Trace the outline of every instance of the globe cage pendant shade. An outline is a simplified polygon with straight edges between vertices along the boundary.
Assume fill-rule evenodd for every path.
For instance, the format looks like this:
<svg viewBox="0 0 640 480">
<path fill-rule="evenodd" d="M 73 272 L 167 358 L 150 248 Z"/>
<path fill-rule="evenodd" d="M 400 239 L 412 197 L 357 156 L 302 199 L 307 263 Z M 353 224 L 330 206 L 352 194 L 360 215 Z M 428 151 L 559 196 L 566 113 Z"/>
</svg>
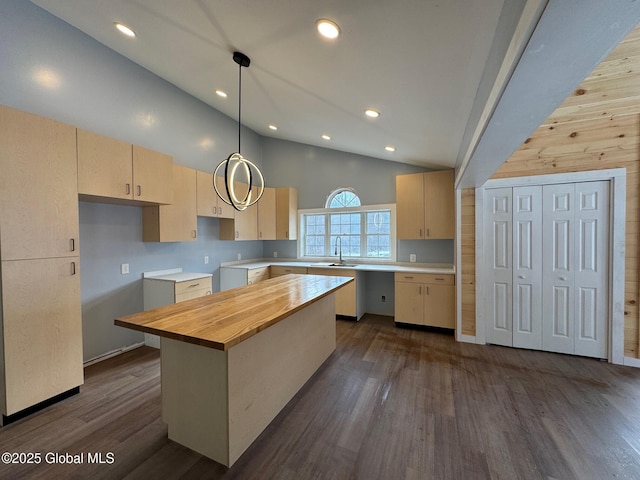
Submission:
<svg viewBox="0 0 640 480">
<path fill-rule="evenodd" d="M 238 151 L 230 154 L 227 158 L 218 164 L 213 174 L 213 186 L 218 197 L 223 201 L 239 211 L 245 210 L 250 206 L 258 202 L 264 192 L 264 180 L 261 170 L 252 162 L 240 154 L 241 138 L 241 113 L 242 67 L 248 67 L 250 63 L 250 58 L 240 52 L 233 52 L 233 59 L 239 66 L 239 85 L 238 102 L 239 106 L 238 123 Z M 216 180 L 219 175 L 224 177 L 224 192 L 219 190 Z"/>
</svg>

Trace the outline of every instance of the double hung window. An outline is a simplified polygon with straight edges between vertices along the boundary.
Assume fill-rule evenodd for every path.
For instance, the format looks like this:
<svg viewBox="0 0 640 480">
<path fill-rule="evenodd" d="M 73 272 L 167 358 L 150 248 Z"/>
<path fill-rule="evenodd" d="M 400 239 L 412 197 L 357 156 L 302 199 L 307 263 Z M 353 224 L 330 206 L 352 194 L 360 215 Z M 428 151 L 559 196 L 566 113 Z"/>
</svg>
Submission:
<svg viewBox="0 0 640 480">
<path fill-rule="evenodd" d="M 327 257 L 338 256 L 341 251 L 343 258 L 374 258 L 395 261 L 395 205 L 362 206 L 357 195 L 352 189 L 341 189 L 332 193 L 327 200 L 325 209 L 300 210 L 300 221 L 301 231 L 299 248 L 301 257 Z"/>
</svg>

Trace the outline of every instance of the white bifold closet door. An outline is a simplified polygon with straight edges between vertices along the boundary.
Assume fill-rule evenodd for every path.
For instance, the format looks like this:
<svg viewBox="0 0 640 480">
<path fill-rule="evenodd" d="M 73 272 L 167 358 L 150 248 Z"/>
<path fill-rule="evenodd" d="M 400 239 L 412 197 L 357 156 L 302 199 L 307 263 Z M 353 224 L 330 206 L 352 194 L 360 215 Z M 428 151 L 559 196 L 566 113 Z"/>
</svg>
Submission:
<svg viewBox="0 0 640 480">
<path fill-rule="evenodd" d="M 544 186 L 511 187 L 487 190 L 485 234 L 490 249 L 486 257 L 489 287 L 485 307 L 487 322 L 487 341 L 494 344 L 606 358 L 608 307 L 608 276 L 609 202 L 608 181 Z"/>
<path fill-rule="evenodd" d="M 607 354 L 609 240 L 609 182 L 601 181 L 574 184 L 543 186 L 543 249 L 545 256 L 543 271 L 543 350 L 601 358 L 606 358 Z"/>
</svg>

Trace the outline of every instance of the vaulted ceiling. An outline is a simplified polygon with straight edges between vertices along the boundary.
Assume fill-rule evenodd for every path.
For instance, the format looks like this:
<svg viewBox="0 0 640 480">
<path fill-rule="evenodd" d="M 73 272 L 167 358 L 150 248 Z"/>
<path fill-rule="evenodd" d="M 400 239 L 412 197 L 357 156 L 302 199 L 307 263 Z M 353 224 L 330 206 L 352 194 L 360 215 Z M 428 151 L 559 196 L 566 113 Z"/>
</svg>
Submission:
<svg viewBox="0 0 640 480">
<path fill-rule="evenodd" d="M 428 167 L 459 167 L 460 177 L 465 171 L 470 182 L 482 182 L 494 169 L 491 162 L 476 171 L 477 163 L 469 160 L 491 154 L 503 161 L 536 128 L 567 94 L 630 29 L 629 23 L 640 18 L 640 2 L 621 0 L 604 8 L 599 0 L 471 0 L 331 0 L 320 2 L 308 0 L 189 0 L 174 2 L 151 0 L 112 0 L 103 3 L 80 0 L 31 0 L 38 5 L 187 92 L 236 120 L 238 115 L 238 67 L 232 60 L 232 51 L 239 50 L 251 57 L 251 66 L 242 72 L 242 123 L 262 135 Z M 332 42 L 319 36 L 315 30 L 315 21 L 326 17 L 338 23 L 342 34 Z M 562 67 L 579 38 L 583 48 L 567 75 Z M 122 22 L 137 32 L 133 39 L 116 32 L 114 22 Z M 532 109 L 523 121 L 513 119 L 514 109 Z M 381 113 L 377 119 L 368 118 L 363 111 L 370 106 Z M 228 93 L 227 99 L 217 96 L 216 88 Z M 548 89 L 541 91 L 540 80 L 548 81 Z M 510 140 L 496 145 L 502 135 Z M 388 146 L 396 147 L 393 153 L 384 149 Z"/>
</svg>

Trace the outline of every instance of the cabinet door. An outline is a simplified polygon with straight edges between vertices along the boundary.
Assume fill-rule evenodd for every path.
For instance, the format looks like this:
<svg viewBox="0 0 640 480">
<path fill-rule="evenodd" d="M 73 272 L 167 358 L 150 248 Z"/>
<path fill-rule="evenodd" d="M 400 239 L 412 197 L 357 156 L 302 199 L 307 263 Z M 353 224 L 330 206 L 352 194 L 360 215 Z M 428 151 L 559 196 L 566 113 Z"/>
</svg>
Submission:
<svg viewBox="0 0 640 480">
<path fill-rule="evenodd" d="M 280 187 L 276 189 L 276 238 L 286 240 L 297 240 L 297 221 L 298 199 L 298 193 L 296 189 L 289 187 Z"/>
<path fill-rule="evenodd" d="M 2 260 L 28 259 L 77 255 L 79 229 L 78 208 L 76 137 L 75 127 L 0 105 L 0 240 Z"/>
<path fill-rule="evenodd" d="M 425 234 L 424 225 L 425 208 L 424 195 L 424 185 L 423 174 L 396 175 L 396 205 L 397 227 L 397 239 L 423 239 Z"/>
<path fill-rule="evenodd" d="M 417 283 L 401 282 L 395 281 L 395 322 L 424 325 L 425 312 L 424 311 L 424 285 Z"/>
<path fill-rule="evenodd" d="M 132 145 L 124 142 L 81 129 L 77 129 L 78 183 L 78 193 L 93 196 L 124 199 L 133 199 L 132 176 Z"/>
<path fill-rule="evenodd" d="M 209 173 L 201 171 L 196 172 L 197 214 L 198 216 L 217 217 L 218 215 L 217 196 L 212 183 L 213 175 Z"/>
<path fill-rule="evenodd" d="M 162 204 L 173 204 L 172 183 L 172 168 L 173 162 L 172 157 L 158 152 L 135 145 L 133 145 L 133 199 L 138 201 Z"/>
<path fill-rule="evenodd" d="M 265 188 L 262 196 L 257 205 L 258 231 L 258 240 L 276 240 L 276 190 L 273 188 Z"/>
<path fill-rule="evenodd" d="M 424 229 L 424 238 L 433 239 L 453 239 L 455 235 L 454 186 L 453 170 L 442 170 L 444 171 L 431 172 L 423 174 L 424 182 L 424 210 L 425 214 Z"/>
<path fill-rule="evenodd" d="M 174 203 L 170 205 L 151 206 L 143 207 L 143 241 L 178 242 L 195 241 L 197 237 L 196 179 L 196 171 L 192 169 L 173 164 L 172 169 L 173 199 Z"/>
<path fill-rule="evenodd" d="M 258 240 L 257 211 L 258 209 L 257 204 L 255 204 L 242 211 L 237 211 L 235 214 L 235 240 Z"/>
<path fill-rule="evenodd" d="M 425 284 L 423 287 L 425 303 L 424 312 L 424 325 L 453 329 L 455 328 L 455 287 L 451 285 L 437 284 Z"/>
<path fill-rule="evenodd" d="M 342 315 L 352 317 L 357 317 L 357 280 L 356 271 L 352 270 L 347 270 L 332 268 L 308 268 L 308 274 L 332 276 L 342 276 L 354 278 L 354 281 L 342 287 L 335 292 L 336 315 Z"/>
<path fill-rule="evenodd" d="M 10 415 L 83 384 L 82 332 L 79 261 L 77 257 L 58 258 L 2 262 L 3 333 L 6 415 Z M 35 296 L 39 301 L 33 302 Z"/>
</svg>

